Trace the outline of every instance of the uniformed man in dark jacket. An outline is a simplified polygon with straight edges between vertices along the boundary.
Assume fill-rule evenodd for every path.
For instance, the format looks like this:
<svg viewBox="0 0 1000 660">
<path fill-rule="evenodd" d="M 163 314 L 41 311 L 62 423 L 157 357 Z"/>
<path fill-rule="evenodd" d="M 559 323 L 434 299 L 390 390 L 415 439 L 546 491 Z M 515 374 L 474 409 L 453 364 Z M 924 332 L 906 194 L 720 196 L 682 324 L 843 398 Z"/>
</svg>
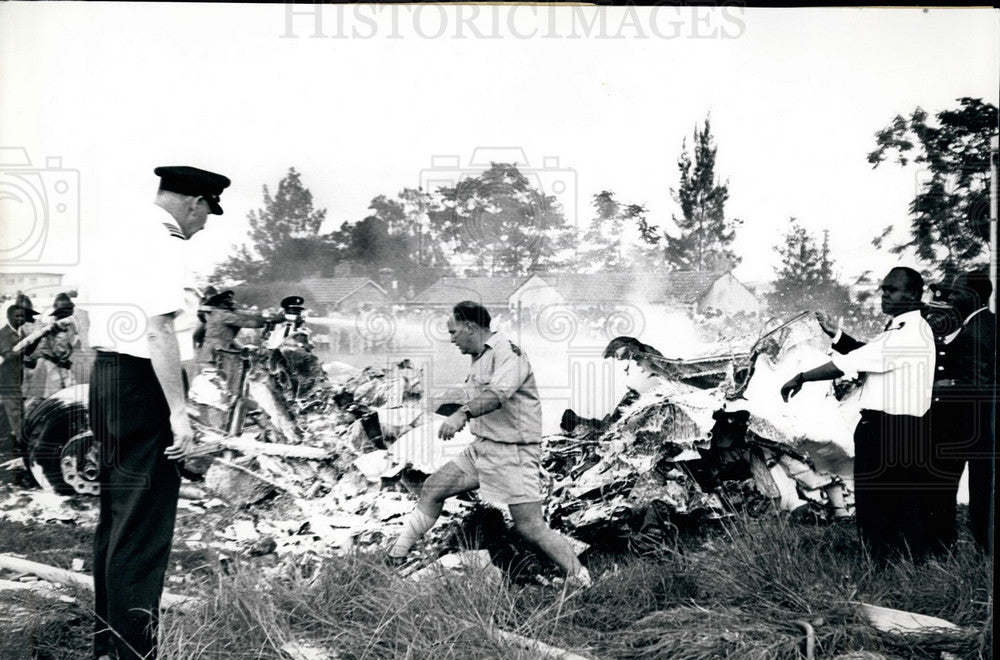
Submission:
<svg viewBox="0 0 1000 660">
<path fill-rule="evenodd" d="M 970 272 L 951 275 L 932 287 L 939 299 L 952 305 L 963 320 L 961 328 L 939 345 L 931 414 L 936 459 L 941 471 L 946 474 L 948 488 L 941 490 L 935 527 L 940 550 L 948 550 L 956 542 L 955 505 L 959 479 L 966 463 L 969 469 L 969 524 L 975 541 L 985 552 L 991 549 L 991 535 L 995 397 L 996 316 L 987 307 L 993 288 L 986 270 L 975 270 Z"/>
</svg>

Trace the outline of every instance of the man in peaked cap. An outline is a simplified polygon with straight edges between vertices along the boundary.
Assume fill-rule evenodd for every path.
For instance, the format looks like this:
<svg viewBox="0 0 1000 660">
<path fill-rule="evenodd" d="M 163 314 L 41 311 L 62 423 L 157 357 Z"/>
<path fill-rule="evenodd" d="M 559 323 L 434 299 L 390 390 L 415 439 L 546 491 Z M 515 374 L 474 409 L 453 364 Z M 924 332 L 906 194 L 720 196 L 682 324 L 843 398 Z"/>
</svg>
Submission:
<svg viewBox="0 0 1000 660">
<path fill-rule="evenodd" d="M 0 330 L 0 353 L 3 361 L 0 365 L 0 402 L 6 415 L 11 434 L 10 447 L 12 454 L 17 456 L 21 449 L 21 427 L 23 418 L 24 400 L 23 386 L 24 382 L 24 368 L 34 368 L 37 359 L 33 354 L 39 342 L 34 342 L 17 353 L 12 349 L 28 335 L 25 323 L 31 323 L 38 314 L 28 297 L 19 293 L 6 310 L 6 323 Z M 4 455 L 8 454 L 5 447 Z"/>
<path fill-rule="evenodd" d="M 283 315 L 283 321 L 276 327 L 272 331 L 265 341 L 265 347 L 275 349 L 281 346 L 285 340 L 289 338 L 298 331 L 305 330 L 304 325 L 305 321 L 302 316 L 304 309 L 304 297 L 297 295 L 291 295 L 282 299 L 280 303 Z"/>
<path fill-rule="evenodd" d="M 960 328 L 939 345 L 931 414 L 931 421 L 936 458 L 949 476 L 947 488 L 940 490 L 935 531 L 942 550 L 949 550 L 956 540 L 955 517 L 956 496 L 960 477 L 967 461 L 969 472 L 969 524 L 973 537 L 982 550 L 990 552 L 991 546 L 995 430 L 994 426 L 996 381 L 995 368 L 996 346 L 996 316 L 987 308 L 993 287 L 986 270 L 950 274 L 941 282 L 930 286 L 938 298 L 954 307 L 963 320 Z"/>
<path fill-rule="evenodd" d="M 183 266 L 186 241 L 203 228 L 209 215 L 221 215 L 220 196 L 231 180 L 219 174 L 189 166 L 163 166 L 153 171 L 160 180 L 154 203 L 117 222 L 117 248 L 96 265 L 104 271 L 92 279 L 90 345 L 98 350 L 90 380 L 90 423 L 96 439 L 101 440 L 101 508 L 94 541 L 95 619 L 94 658 L 155 658 L 159 603 L 172 541 L 180 480 L 177 463 L 189 451 L 193 437 L 186 410 L 182 360 L 194 358 L 192 341 L 178 341 L 177 330 L 185 324 L 175 319 L 185 311 L 185 270 Z"/>
<path fill-rule="evenodd" d="M 211 311 L 206 314 L 206 328 L 204 341 L 202 347 L 198 351 L 198 361 L 203 364 L 214 365 L 216 362 L 215 349 L 236 349 L 240 348 L 236 341 L 237 334 L 244 328 L 263 328 L 266 324 L 266 319 L 261 315 L 248 312 L 237 311 L 235 304 L 235 293 L 231 290 L 226 290 L 211 297 L 204 303 Z"/>
<path fill-rule="evenodd" d="M 55 296 L 49 316 L 51 320 L 48 326 L 48 331 L 41 341 L 36 354 L 41 358 L 36 369 L 33 381 L 34 391 L 38 396 L 47 397 L 65 388 L 76 384 L 71 369 L 73 364 L 71 358 L 74 351 L 79 345 L 79 327 L 74 316 L 75 306 L 68 293 L 62 292 Z"/>
<path fill-rule="evenodd" d="M 211 172 L 188 166 L 163 166 L 154 169 L 154 174 L 161 178 L 160 191 L 172 192 L 180 195 L 204 199 L 209 207 L 211 214 L 222 215 L 224 211 L 219 204 L 221 194 L 231 183 L 227 177 Z"/>
<path fill-rule="evenodd" d="M 68 293 L 62 292 L 55 296 L 53 303 L 53 311 L 49 314 L 59 320 L 72 316 L 75 309 L 75 306 Z"/>
<path fill-rule="evenodd" d="M 207 326 L 208 315 L 212 310 L 208 303 L 218 292 L 215 286 L 209 285 L 202 293 L 198 310 L 196 314 L 198 322 L 192 337 L 194 350 L 201 349 L 204 343 Z"/>
</svg>

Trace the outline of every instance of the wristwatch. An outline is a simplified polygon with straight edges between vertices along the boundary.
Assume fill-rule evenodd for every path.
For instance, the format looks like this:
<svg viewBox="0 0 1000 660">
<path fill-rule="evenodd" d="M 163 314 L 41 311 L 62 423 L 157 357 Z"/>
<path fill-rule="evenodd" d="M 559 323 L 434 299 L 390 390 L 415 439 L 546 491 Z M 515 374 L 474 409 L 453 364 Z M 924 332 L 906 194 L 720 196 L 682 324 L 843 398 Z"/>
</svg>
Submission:
<svg viewBox="0 0 1000 660">
<path fill-rule="evenodd" d="M 473 416 L 472 417 L 471 411 L 468 407 L 467 405 L 462 405 L 459 409 L 459 411 L 464 413 L 466 415 L 467 419 L 471 420 Z"/>
</svg>

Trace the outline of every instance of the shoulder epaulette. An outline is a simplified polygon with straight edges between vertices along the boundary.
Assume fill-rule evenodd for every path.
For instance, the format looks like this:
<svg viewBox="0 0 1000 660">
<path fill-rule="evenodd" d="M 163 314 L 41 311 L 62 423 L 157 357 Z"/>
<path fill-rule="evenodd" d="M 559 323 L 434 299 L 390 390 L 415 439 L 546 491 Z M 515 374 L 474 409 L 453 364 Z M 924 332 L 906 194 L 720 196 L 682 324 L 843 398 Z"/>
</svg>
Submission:
<svg viewBox="0 0 1000 660">
<path fill-rule="evenodd" d="M 172 237 L 179 238 L 182 240 L 186 240 L 187 238 L 181 231 L 177 226 L 170 223 L 164 222 L 163 224 L 164 226 Z"/>
</svg>

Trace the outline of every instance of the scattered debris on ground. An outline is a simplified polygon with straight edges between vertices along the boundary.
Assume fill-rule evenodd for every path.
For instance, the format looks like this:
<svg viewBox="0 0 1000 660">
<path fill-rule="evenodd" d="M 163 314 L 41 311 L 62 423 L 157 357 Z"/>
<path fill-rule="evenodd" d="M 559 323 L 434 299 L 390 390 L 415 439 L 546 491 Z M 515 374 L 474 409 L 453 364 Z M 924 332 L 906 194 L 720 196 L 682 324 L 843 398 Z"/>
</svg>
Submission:
<svg viewBox="0 0 1000 660">
<path fill-rule="evenodd" d="M 843 388 L 811 383 L 788 405 L 780 401 L 779 385 L 792 374 L 821 360 L 825 339 L 813 318 L 802 316 L 740 352 L 720 353 L 687 361 L 642 353 L 650 348 L 626 337 L 611 343 L 608 358 L 629 360 L 655 376 L 646 392 L 629 392 L 612 413 L 600 420 L 582 419 L 567 410 L 560 434 L 544 437 L 543 466 L 551 491 L 545 509 L 553 526 L 585 548 L 591 545 L 642 550 L 656 547 L 685 529 L 741 511 L 757 512 L 774 507 L 800 510 L 818 518 L 850 515 L 851 416 L 857 414 Z M 228 556 L 324 557 L 357 549 L 380 550 L 414 504 L 416 490 L 424 478 L 460 452 L 473 439 L 467 430 L 448 443 L 436 437 L 444 418 L 432 412 L 433 401 L 424 396 L 422 374 L 405 360 L 387 369 L 356 369 L 337 363 L 322 365 L 308 350 L 285 348 L 225 354 L 217 370 L 206 370 L 193 381 L 190 399 L 199 419 L 200 452 L 184 466 L 198 482 L 184 485 L 175 543 L 193 550 L 211 549 Z M 0 506 L 2 518 L 26 522 L 54 520 L 92 526 L 96 501 L 37 491 L 13 492 Z M 471 512 L 481 509 L 474 496 L 450 500 L 440 523 L 420 547 L 429 570 L 439 555 L 459 550 L 454 538 Z"/>
</svg>

